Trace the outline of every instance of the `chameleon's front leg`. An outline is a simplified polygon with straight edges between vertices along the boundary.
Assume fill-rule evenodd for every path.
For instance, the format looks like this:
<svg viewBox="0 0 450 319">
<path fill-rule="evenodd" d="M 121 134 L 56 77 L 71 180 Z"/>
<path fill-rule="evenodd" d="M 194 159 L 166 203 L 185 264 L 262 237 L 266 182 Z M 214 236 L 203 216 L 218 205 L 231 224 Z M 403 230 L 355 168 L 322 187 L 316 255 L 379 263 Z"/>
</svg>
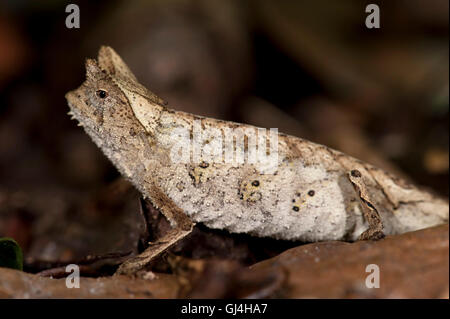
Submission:
<svg viewBox="0 0 450 319">
<path fill-rule="evenodd" d="M 362 174 L 357 170 L 352 170 L 348 175 L 348 177 L 359 197 L 364 216 L 370 227 L 359 236 L 358 240 L 377 240 L 382 238 L 385 236 L 383 232 L 383 225 L 381 217 L 375 206 L 371 203 L 369 195 L 366 187 L 363 181 Z"/>
<path fill-rule="evenodd" d="M 129 259 L 120 265 L 115 274 L 118 275 L 131 275 L 143 269 L 152 261 L 188 235 L 193 231 L 194 224 L 186 214 L 169 198 L 155 187 L 151 191 L 151 201 L 154 206 L 158 207 L 163 214 L 168 220 L 173 228 L 161 238 L 154 242 L 149 243 L 149 247 L 140 254 Z"/>
</svg>

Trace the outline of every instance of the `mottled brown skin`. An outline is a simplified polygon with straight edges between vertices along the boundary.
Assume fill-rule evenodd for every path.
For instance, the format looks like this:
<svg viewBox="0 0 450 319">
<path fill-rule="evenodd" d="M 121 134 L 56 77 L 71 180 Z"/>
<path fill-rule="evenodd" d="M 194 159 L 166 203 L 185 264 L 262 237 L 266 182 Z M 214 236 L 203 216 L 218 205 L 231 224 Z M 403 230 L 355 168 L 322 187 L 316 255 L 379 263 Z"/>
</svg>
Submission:
<svg viewBox="0 0 450 319">
<path fill-rule="evenodd" d="M 263 174 L 252 164 L 244 163 L 234 168 L 231 164 L 203 161 L 196 163 L 178 163 L 171 160 L 170 152 L 177 143 L 189 143 L 189 136 L 175 139 L 172 134 L 176 128 L 190 128 L 196 120 L 206 132 L 217 129 L 222 133 L 228 129 L 258 129 L 253 126 L 201 117 L 168 109 L 162 100 L 141 85 L 118 55 L 111 48 L 102 47 L 97 61 L 88 59 L 86 63 L 86 81 L 77 89 L 66 95 L 72 114 L 80 123 L 93 140 L 124 176 L 167 217 L 174 229 L 168 237 L 151 246 L 141 256 L 124 264 L 118 272 L 131 273 L 143 267 L 153 258 L 189 233 L 196 221 L 212 228 L 225 229 L 232 232 L 292 240 L 311 241 L 334 240 L 355 240 L 359 238 L 379 238 L 384 234 L 396 234 L 436 225 L 448 221 L 448 203 L 414 186 L 406 183 L 371 165 L 329 148 L 295 137 L 278 133 L 278 166 L 274 173 Z M 210 147 L 223 148 L 213 139 L 207 142 Z"/>
</svg>

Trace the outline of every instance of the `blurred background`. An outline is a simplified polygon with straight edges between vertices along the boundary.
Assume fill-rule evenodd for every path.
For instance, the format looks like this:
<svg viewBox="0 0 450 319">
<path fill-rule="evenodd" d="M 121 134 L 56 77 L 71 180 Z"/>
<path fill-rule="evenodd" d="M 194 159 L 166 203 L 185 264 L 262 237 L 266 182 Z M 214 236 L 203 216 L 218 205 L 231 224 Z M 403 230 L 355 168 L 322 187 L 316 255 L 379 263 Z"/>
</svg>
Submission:
<svg viewBox="0 0 450 319">
<path fill-rule="evenodd" d="M 75 121 L 70 120 L 64 94 L 80 85 L 84 79 L 84 60 L 88 57 L 95 58 L 100 45 L 110 45 L 119 53 L 144 85 L 168 102 L 171 108 L 206 116 L 246 123 L 268 128 L 275 127 L 284 132 L 335 148 L 429 188 L 441 196 L 448 197 L 449 133 L 448 0 L 416 0 L 372 1 L 380 6 L 381 29 L 367 29 L 365 25 L 367 1 L 352 0 L 340 1 L 173 0 L 133 1 L 51 1 L 1 0 L 0 5 L 0 236 L 15 237 L 25 252 L 25 270 L 38 271 L 46 268 L 45 263 L 65 262 L 88 255 L 140 249 L 136 244 L 142 236 L 142 217 L 139 213 L 138 193 L 125 182 Z M 72 2 L 80 6 L 81 26 L 78 30 L 65 28 L 65 6 Z M 236 259 L 251 262 L 252 257 L 233 246 Z"/>
</svg>

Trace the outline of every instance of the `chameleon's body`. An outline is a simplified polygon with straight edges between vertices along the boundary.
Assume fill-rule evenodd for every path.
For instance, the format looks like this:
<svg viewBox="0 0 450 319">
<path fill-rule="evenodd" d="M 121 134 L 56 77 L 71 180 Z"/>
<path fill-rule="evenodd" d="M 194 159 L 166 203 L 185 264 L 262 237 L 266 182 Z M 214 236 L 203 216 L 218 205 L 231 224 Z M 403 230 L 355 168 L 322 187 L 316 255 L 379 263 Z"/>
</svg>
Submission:
<svg viewBox="0 0 450 319">
<path fill-rule="evenodd" d="M 369 208 L 380 214 L 386 234 L 402 233 L 447 222 L 449 209 L 447 202 L 391 176 L 379 169 L 337 151 L 299 138 L 282 134 L 278 134 L 278 165 L 276 171 L 269 174 L 262 174 L 254 164 L 245 163 L 235 167 L 230 164 L 212 162 L 188 163 L 176 163 L 171 158 L 170 152 L 177 143 L 189 143 L 189 140 L 173 139 L 173 129 L 182 127 L 191 129 L 194 121 L 201 121 L 202 129 L 215 128 L 222 131 L 226 128 L 254 128 L 248 125 L 205 118 L 168 109 L 161 100 L 138 83 L 135 77 L 120 58 L 111 48 L 101 47 L 98 60 L 86 61 L 87 79 L 80 87 L 66 95 L 72 114 L 123 175 L 128 179 L 175 224 L 190 220 L 203 223 L 210 228 L 225 229 L 229 231 L 283 239 L 309 241 L 334 240 L 356 240 L 367 227 L 364 209 Z M 209 147 L 223 147 L 212 142 Z M 184 214 L 190 219 L 183 219 L 179 214 Z M 352 170 L 358 174 L 349 174 Z"/>
</svg>

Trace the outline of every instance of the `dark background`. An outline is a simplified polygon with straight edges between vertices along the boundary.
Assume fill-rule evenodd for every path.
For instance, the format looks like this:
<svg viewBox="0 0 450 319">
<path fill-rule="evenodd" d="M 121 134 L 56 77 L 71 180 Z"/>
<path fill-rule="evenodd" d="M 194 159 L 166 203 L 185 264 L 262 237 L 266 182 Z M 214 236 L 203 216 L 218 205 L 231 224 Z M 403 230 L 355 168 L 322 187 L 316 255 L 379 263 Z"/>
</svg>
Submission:
<svg viewBox="0 0 450 319">
<path fill-rule="evenodd" d="M 81 29 L 65 28 L 65 1 L 25 1 L 5 0 L 0 3 L 0 236 L 14 237 L 24 249 L 27 269 L 34 272 L 47 267 L 41 261 L 53 263 L 81 258 L 89 254 L 136 250 L 142 228 L 138 202 L 139 195 L 129 186 L 74 121 L 70 120 L 64 94 L 80 85 L 84 78 L 84 58 L 96 56 L 100 45 L 110 45 L 119 53 L 144 85 L 167 101 L 172 108 L 202 115 L 268 127 L 333 147 L 425 186 L 448 198 L 448 99 L 448 0 L 415 0 L 375 1 L 381 9 L 381 29 L 366 29 L 364 22 L 366 1 L 218 1 L 167 0 L 161 1 L 75 1 L 81 10 Z M 234 243 L 229 246 L 237 260 L 249 261 L 258 259 L 259 251 L 250 256 L 247 250 Z"/>
</svg>

